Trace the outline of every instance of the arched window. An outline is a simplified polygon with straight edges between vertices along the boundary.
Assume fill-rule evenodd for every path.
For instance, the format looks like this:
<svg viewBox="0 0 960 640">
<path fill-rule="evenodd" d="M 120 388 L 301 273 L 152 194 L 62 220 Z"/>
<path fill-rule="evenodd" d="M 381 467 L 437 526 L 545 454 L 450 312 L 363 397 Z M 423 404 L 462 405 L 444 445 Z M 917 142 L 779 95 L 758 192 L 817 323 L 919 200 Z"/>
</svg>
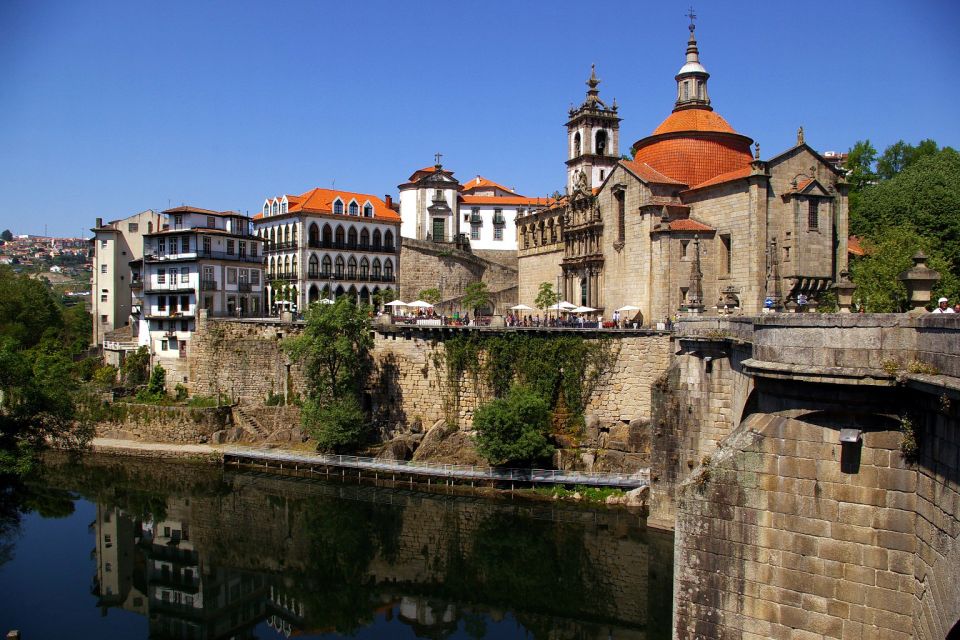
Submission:
<svg viewBox="0 0 960 640">
<path fill-rule="evenodd" d="M 359 292 L 360 302 L 363 304 L 370 304 L 370 294 L 366 286 L 363 286 Z"/>
<path fill-rule="evenodd" d="M 329 224 L 325 224 L 322 231 L 322 246 L 325 248 L 330 248 L 332 245 L 332 229 Z"/>
<path fill-rule="evenodd" d="M 329 255 L 325 255 L 322 260 L 322 272 L 321 270 L 322 277 L 326 278 L 330 277 L 332 270 L 332 261 Z"/>
<path fill-rule="evenodd" d="M 358 216 L 359 214 L 359 208 L 356 202 L 351 202 L 349 205 L 349 215 L 354 216 Z"/>
<path fill-rule="evenodd" d="M 276 272 L 276 262 L 274 257 L 270 257 L 269 270 L 269 275 L 272 279 L 275 276 Z"/>
<path fill-rule="evenodd" d="M 273 211 L 273 214 L 276 215 L 279 213 L 279 203 L 275 200 L 272 207 Z"/>
<path fill-rule="evenodd" d="M 295 254 L 292 258 L 291 263 L 291 274 L 295 277 L 297 277 L 297 257 Z"/>
<path fill-rule="evenodd" d="M 335 263 L 335 277 L 339 278 L 343 278 L 344 272 L 344 268 L 345 264 L 342 256 L 337 256 Z"/>
<path fill-rule="evenodd" d="M 338 286 L 335 292 L 335 298 L 339 298 L 343 296 L 345 292 L 343 287 L 342 286 Z"/>
<path fill-rule="evenodd" d="M 319 247 L 319 229 L 316 223 L 311 223 L 308 232 L 308 243 L 310 247 L 315 248 Z"/>
<path fill-rule="evenodd" d="M 343 202 L 338 198 L 333 205 L 333 214 L 343 215 Z"/>
<path fill-rule="evenodd" d="M 391 281 L 393 276 L 393 265 L 392 260 L 388 258 L 384 262 L 384 279 L 387 281 Z"/>
<path fill-rule="evenodd" d="M 522 235 L 523 248 L 525 249 L 529 248 L 530 244 L 530 236 L 528 232 L 528 228 L 525 226 L 523 226 L 521 231 Z"/>
<path fill-rule="evenodd" d="M 269 204 L 265 203 L 263 207 L 263 213 L 264 217 L 268 216 L 269 214 Z"/>
<path fill-rule="evenodd" d="M 323 298 L 328 299 L 332 298 L 331 297 L 331 293 L 330 286 L 328 285 L 324 285 L 322 291 Z"/>
<path fill-rule="evenodd" d="M 362 280 L 366 280 L 369 276 L 369 262 L 367 258 L 363 257 L 360 262 L 360 270 L 359 275 Z"/>
<path fill-rule="evenodd" d="M 604 130 L 600 130 L 596 133 L 595 144 L 595 153 L 599 155 L 605 155 L 606 151 L 607 143 L 607 132 Z"/>
<path fill-rule="evenodd" d="M 345 245 L 344 241 L 345 237 L 344 230 L 342 226 L 338 225 L 335 231 L 335 244 L 337 248 L 341 248 Z"/>
<path fill-rule="evenodd" d="M 315 285 L 311 285 L 309 290 L 308 297 L 308 302 L 311 304 L 315 302 L 319 299 L 319 291 Z"/>
<path fill-rule="evenodd" d="M 281 226 L 279 230 L 278 242 L 281 244 L 285 244 L 286 242 L 286 226 Z"/>
<path fill-rule="evenodd" d="M 380 250 L 382 245 L 381 238 L 381 234 L 379 229 L 375 229 L 373 235 L 373 250 Z"/>
<path fill-rule="evenodd" d="M 356 248 L 357 244 L 357 232 L 355 228 L 351 227 L 348 232 L 347 241 L 348 247 L 352 248 Z"/>
<path fill-rule="evenodd" d="M 574 144 L 573 157 L 579 157 L 581 154 L 581 137 L 579 132 L 577 132 L 574 137 Z"/>
<path fill-rule="evenodd" d="M 288 203 L 284 201 L 285 202 L 281 202 L 280 207 L 280 213 L 285 215 L 288 211 Z"/>
<path fill-rule="evenodd" d="M 587 302 L 588 282 L 586 278 L 582 278 L 580 284 L 581 302 L 581 306 L 587 306 Z"/>
<path fill-rule="evenodd" d="M 355 303 L 357 299 L 357 291 L 354 285 L 351 285 L 348 290 L 346 294 L 348 298 Z"/>
<path fill-rule="evenodd" d="M 549 234 L 551 243 L 555 243 L 557 240 L 556 233 L 556 229 L 552 218 L 549 222 Z"/>
<path fill-rule="evenodd" d="M 290 259 L 288 255 L 284 260 L 284 267 L 283 271 L 284 275 L 286 275 L 290 273 Z"/>
<path fill-rule="evenodd" d="M 296 246 L 298 239 L 297 223 L 291 226 L 291 242 L 292 242 L 294 246 Z"/>
<path fill-rule="evenodd" d="M 308 273 L 310 278 L 317 278 L 319 275 L 319 260 L 315 254 L 311 254 L 309 260 L 308 269 Z"/>
<path fill-rule="evenodd" d="M 361 230 L 360 237 L 360 246 L 363 250 L 369 248 L 369 240 L 370 238 L 369 231 L 365 228 Z"/>
<path fill-rule="evenodd" d="M 276 230 L 273 226 L 269 231 L 268 244 L 268 248 L 273 249 L 276 244 Z"/>
<path fill-rule="evenodd" d="M 372 206 L 369 202 L 364 205 L 363 213 L 364 211 L 364 217 L 370 218 L 374 215 Z"/>
<path fill-rule="evenodd" d="M 381 263 L 379 258 L 374 258 L 372 266 L 372 277 L 375 279 L 379 279 L 381 276 Z"/>
<path fill-rule="evenodd" d="M 355 279 L 357 274 L 357 262 L 355 258 L 351 256 L 348 261 L 347 266 L 347 276 L 351 279 Z"/>
<path fill-rule="evenodd" d="M 393 251 L 393 234 L 391 230 L 386 230 L 384 237 L 384 246 L 385 250 L 389 251 Z"/>
</svg>

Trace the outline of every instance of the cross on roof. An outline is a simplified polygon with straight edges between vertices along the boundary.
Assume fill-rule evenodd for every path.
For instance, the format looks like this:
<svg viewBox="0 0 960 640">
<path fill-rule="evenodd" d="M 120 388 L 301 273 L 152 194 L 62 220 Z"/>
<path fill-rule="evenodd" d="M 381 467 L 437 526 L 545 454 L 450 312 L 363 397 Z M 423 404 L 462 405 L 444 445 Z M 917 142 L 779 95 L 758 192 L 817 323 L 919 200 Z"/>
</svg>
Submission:
<svg viewBox="0 0 960 640">
<path fill-rule="evenodd" d="M 435 155 L 436 166 L 441 166 L 441 162 L 442 154 L 438 151 Z"/>
<path fill-rule="evenodd" d="M 690 24 L 689 29 L 692 33 L 695 29 L 695 26 L 694 22 L 697 17 L 692 6 L 689 9 L 689 13 L 684 15 L 690 18 Z"/>
</svg>

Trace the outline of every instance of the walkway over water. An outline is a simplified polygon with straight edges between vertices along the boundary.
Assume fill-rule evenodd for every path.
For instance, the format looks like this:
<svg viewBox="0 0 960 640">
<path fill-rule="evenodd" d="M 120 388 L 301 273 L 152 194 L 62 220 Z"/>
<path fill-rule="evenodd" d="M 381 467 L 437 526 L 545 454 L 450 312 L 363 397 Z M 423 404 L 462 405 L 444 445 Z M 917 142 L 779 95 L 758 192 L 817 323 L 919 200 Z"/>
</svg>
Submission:
<svg viewBox="0 0 960 640">
<path fill-rule="evenodd" d="M 224 464 L 241 464 L 302 470 L 321 468 L 349 469 L 383 478 L 398 476 L 457 482 L 476 482 L 545 485 L 560 485 L 621 488 L 627 490 L 650 486 L 650 471 L 648 467 L 631 474 L 619 473 L 585 473 L 563 470 L 505 468 L 375 459 L 366 457 L 320 454 L 230 446 L 222 449 Z"/>
</svg>

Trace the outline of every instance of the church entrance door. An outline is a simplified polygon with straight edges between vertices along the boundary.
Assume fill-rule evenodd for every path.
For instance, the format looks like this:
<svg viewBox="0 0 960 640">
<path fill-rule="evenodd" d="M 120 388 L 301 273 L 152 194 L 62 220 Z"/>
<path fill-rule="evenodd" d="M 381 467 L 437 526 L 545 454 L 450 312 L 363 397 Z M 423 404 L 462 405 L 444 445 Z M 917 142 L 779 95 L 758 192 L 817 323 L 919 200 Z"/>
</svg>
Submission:
<svg viewBox="0 0 960 640">
<path fill-rule="evenodd" d="M 433 218 L 432 225 L 432 237 L 434 241 L 440 242 L 445 240 L 445 220 L 442 218 Z"/>
</svg>

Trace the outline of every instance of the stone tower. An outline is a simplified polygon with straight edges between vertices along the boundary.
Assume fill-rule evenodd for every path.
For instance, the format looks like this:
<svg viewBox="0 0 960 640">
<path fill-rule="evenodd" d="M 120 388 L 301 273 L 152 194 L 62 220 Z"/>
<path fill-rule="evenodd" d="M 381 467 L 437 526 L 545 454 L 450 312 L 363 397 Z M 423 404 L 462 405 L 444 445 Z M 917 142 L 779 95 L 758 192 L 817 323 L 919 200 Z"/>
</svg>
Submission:
<svg viewBox="0 0 960 640">
<path fill-rule="evenodd" d="M 577 185 L 579 172 L 583 173 L 586 188 L 590 189 L 600 186 L 619 161 L 619 125 L 620 119 L 617 115 L 616 100 L 610 108 L 599 98 L 598 86 L 600 82 L 592 65 L 590 77 L 586 83 L 588 87 L 586 99 L 580 106 L 569 111 L 569 119 L 566 125 L 568 130 L 567 193 L 573 193 Z"/>
<path fill-rule="evenodd" d="M 692 20 L 689 28 L 690 34 L 686 51 L 686 61 L 675 77 L 677 84 L 677 98 L 673 112 L 693 108 L 711 110 L 707 89 L 707 81 L 710 75 L 700 63 L 697 42 L 695 38 L 695 26 Z"/>
</svg>

